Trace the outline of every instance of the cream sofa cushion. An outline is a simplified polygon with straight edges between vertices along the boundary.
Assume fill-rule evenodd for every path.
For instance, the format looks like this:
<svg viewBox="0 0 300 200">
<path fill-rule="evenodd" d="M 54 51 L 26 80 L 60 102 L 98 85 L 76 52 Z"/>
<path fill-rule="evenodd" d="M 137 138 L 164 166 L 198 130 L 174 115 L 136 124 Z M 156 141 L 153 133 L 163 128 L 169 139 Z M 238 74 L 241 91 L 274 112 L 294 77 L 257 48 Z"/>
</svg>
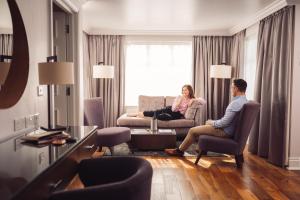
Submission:
<svg viewBox="0 0 300 200">
<path fill-rule="evenodd" d="M 164 107 L 165 106 L 164 103 L 165 103 L 164 96 L 147 96 L 141 95 L 139 96 L 138 107 L 138 111 L 141 112 L 146 111 L 150 111 L 160 109 Z"/>
<path fill-rule="evenodd" d="M 118 126 L 137 127 L 149 127 L 150 129 L 151 118 L 149 117 L 140 118 L 138 117 L 128 117 L 127 114 L 123 114 L 122 116 L 118 118 L 117 123 Z M 161 128 L 183 128 L 196 126 L 194 120 L 180 119 L 176 120 L 164 121 L 158 120 L 158 127 Z"/>
<path fill-rule="evenodd" d="M 166 96 L 165 99 L 165 106 L 172 106 L 173 103 L 176 97 L 174 96 Z"/>
</svg>

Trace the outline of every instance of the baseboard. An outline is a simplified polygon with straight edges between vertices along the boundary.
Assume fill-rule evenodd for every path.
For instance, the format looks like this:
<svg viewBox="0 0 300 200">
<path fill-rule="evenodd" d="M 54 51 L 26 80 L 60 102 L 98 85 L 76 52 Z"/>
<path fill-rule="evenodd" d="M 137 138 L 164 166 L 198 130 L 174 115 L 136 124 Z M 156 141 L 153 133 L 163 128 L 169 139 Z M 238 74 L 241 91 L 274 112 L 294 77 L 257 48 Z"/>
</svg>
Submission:
<svg viewBox="0 0 300 200">
<path fill-rule="evenodd" d="M 289 170 L 300 170 L 300 157 L 290 157 L 289 160 L 289 166 L 286 168 Z"/>
</svg>

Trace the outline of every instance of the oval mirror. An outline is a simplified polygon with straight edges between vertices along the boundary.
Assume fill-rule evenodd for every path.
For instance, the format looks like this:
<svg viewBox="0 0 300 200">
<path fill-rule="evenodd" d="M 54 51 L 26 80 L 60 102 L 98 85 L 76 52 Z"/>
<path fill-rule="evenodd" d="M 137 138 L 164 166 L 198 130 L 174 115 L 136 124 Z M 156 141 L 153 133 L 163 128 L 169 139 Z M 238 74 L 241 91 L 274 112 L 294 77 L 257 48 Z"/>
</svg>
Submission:
<svg viewBox="0 0 300 200">
<path fill-rule="evenodd" d="M 8 108 L 14 105 L 18 102 L 22 95 L 25 89 L 27 83 L 29 71 L 29 58 L 28 45 L 26 33 L 24 25 L 19 9 L 15 0 L 0 0 L 0 69 L 0 109 Z"/>
</svg>

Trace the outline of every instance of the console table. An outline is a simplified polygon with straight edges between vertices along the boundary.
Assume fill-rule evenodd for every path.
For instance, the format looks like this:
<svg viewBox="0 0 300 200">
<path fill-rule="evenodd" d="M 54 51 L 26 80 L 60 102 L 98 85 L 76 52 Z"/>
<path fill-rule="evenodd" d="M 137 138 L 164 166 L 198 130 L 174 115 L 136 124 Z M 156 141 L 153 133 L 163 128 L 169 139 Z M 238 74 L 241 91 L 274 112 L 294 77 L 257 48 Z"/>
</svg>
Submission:
<svg viewBox="0 0 300 200">
<path fill-rule="evenodd" d="M 18 138 L 11 139 L 0 144 L 0 196 L 1 200 L 16 199 L 29 200 L 47 200 L 52 191 L 65 188 L 77 173 L 77 165 L 80 160 L 91 157 L 92 154 L 96 151 L 95 138 L 96 127 L 92 126 L 73 126 L 67 131 L 72 137 L 78 139 L 73 143 L 68 143 L 60 146 L 48 145 L 41 147 L 22 144 Z"/>
</svg>

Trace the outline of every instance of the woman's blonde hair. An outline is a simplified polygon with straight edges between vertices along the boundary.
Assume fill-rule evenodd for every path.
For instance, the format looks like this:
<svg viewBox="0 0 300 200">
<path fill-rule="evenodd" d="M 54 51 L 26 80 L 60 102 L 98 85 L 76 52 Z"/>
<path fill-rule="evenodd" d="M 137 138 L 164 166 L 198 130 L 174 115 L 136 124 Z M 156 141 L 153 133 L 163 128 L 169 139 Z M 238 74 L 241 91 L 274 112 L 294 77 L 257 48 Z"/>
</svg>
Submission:
<svg viewBox="0 0 300 200">
<path fill-rule="evenodd" d="M 189 92 L 189 98 L 195 98 L 193 88 L 191 85 L 187 84 L 183 86 L 182 89 L 182 91 L 185 86 Z"/>
</svg>

